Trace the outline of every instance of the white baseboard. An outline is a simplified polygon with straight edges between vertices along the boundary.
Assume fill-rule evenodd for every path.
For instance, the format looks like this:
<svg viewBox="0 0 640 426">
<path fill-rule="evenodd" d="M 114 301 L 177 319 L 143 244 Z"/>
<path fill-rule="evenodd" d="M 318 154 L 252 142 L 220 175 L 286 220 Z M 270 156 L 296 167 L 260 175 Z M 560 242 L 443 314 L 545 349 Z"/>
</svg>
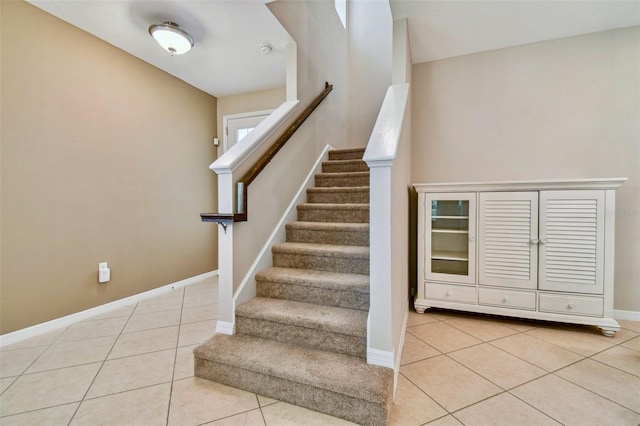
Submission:
<svg viewBox="0 0 640 426">
<path fill-rule="evenodd" d="M 16 343 L 60 328 L 67 327 L 73 324 L 110 311 L 135 303 L 166 293 L 177 288 L 183 287 L 218 275 L 218 271 L 216 270 L 192 277 L 125 298 L 53 320 L 9 333 L 0 336 L 0 347 Z"/>
<path fill-rule="evenodd" d="M 369 364 L 376 365 L 389 368 L 394 370 L 394 355 L 393 351 L 384 351 L 372 348 L 367 348 L 367 363 Z"/>
<path fill-rule="evenodd" d="M 221 321 L 218 320 L 216 324 L 215 334 L 220 334 L 231 335 L 235 334 L 235 322 L 231 322 Z"/>
<path fill-rule="evenodd" d="M 640 323 L 640 311 L 632 311 L 618 310 L 614 310 L 614 319 L 628 320 L 635 321 L 639 321 Z"/>
</svg>

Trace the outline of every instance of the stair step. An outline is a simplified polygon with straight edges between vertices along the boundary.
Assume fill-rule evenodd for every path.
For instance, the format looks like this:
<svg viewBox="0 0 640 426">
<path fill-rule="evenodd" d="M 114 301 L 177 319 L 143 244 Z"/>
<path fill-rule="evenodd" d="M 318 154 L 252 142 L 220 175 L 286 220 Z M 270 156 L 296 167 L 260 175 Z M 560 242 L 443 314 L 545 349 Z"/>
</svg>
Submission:
<svg viewBox="0 0 640 426">
<path fill-rule="evenodd" d="M 365 172 L 352 172 L 330 173 L 320 173 L 315 175 L 315 187 L 344 187 L 365 186 L 369 186 L 369 171 Z"/>
<path fill-rule="evenodd" d="M 313 203 L 301 203 L 297 207 L 298 220 L 306 222 L 329 222 L 352 223 L 369 223 L 369 204 L 335 204 Z"/>
<path fill-rule="evenodd" d="M 329 153 L 329 160 L 343 160 L 358 159 L 362 159 L 366 148 L 354 148 L 350 149 L 330 150 Z"/>
<path fill-rule="evenodd" d="M 354 160 L 335 160 L 327 161 L 322 163 L 322 167 L 323 173 L 355 172 L 368 172 L 369 170 L 367 163 L 360 159 Z"/>
<path fill-rule="evenodd" d="M 307 203 L 331 203 L 335 204 L 354 203 L 360 203 L 369 204 L 369 186 L 363 186 L 359 187 L 313 187 L 307 189 Z"/>
<path fill-rule="evenodd" d="M 301 269 L 273 267 L 260 272 L 256 276 L 257 296 L 299 301 L 309 303 L 368 311 L 369 305 L 369 277 L 361 274 L 339 273 Z"/>
<path fill-rule="evenodd" d="M 392 403 L 393 381 L 393 370 L 368 364 L 360 358 L 305 348 L 241 334 L 231 336 L 218 334 L 194 349 L 195 363 L 195 376 L 238 388 L 361 424 L 372 425 L 385 425 Z"/>
<path fill-rule="evenodd" d="M 327 244 L 346 245 L 369 246 L 369 223 L 347 223 L 325 222 L 315 222 L 299 221 L 290 223 L 286 225 L 286 241 L 292 242 L 322 243 Z"/>
<path fill-rule="evenodd" d="M 366 336 L 367 312 L 358 310 L 318 305 L 295 301 L 269 298 L 256 297 L 236 308 L 236 332 L 305 347 L 345 354 L 366 359 Z"/>
<path fill-rule="evenodd" d="M 278 267 L 319 270 L 342 273 L 369 274 L 369 247 L 355 246 L 347 246 L 324 244 L 300 243 L 293 243 L 286 242 L 272 246 L 273 262 L 273 266 Z"/>
</svg>

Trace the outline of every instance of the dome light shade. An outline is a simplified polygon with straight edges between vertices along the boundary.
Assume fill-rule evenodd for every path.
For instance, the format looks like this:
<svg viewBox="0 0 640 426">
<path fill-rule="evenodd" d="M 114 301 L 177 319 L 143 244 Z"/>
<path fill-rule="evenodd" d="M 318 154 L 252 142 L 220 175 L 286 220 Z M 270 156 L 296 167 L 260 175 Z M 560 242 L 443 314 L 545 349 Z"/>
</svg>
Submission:
<svg viewBox="0 0 640 426">
<path fill-rule="evenodd" d="M 159 43 L 161 47 L 168 51 L 172 56 L 175 54 L 180 55 L 185 53 L 191 49 L 194 45 L 193 38 L 177 24 L 173 22 L 167 21 L 161 24 L 154 24 L 149 27 L 149 34 Z"/>
</svg>

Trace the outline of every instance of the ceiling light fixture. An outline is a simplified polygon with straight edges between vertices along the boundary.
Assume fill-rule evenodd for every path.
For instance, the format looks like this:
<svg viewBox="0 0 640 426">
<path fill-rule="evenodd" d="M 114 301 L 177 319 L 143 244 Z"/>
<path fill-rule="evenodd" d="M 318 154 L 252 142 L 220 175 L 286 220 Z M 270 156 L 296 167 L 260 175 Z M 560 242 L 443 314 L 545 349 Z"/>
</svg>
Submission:
<svg viewBox="0 0 640 426">
<path fill-rule="evenodd" d="M 171 21 L 167 21 L 160 24 L 154 24 L 149 27 L 149 34 L 159 43 L 161 47 L 168 51 L 172 56 L 175 54 L 180 55 L 185 53 L 191 49 L 194 45 L 194 41 L 191 35 L 182 29 L 181 29 L 179 25 Z"/>
</svg>

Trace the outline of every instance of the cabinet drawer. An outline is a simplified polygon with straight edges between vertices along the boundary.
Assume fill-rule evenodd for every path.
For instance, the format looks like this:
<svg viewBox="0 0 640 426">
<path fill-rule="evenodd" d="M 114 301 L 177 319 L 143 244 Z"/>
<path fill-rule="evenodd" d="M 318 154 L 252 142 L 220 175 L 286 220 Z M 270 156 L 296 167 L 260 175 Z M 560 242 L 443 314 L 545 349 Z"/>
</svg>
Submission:
<svg viewBox="0 0 640 426">
<path fill-rule="evenodd" d="M 497 306 L 501 307 L 532 310 L 536 310 L 536 293 L 534 292 L 519 291 L 499 289 L 483 288 L 479 288 L 479 304 L 484 305 Z"/>
<path fill-rule="evenodd" d="M 466 286 L 446 284 L 430 283 L 425 283 L 425 290 L 426 298 L 455 302 L 476 304 L 476 288 L 471 286 Z"/>
<path fill-rule="evenodd" d="M 603 316 L 603 299 L 563 294 L 555 294 L 539 293 L 539 310 L 542 312 L 549 312 L 575 315 L 598 316 Z"/>
</svg>

